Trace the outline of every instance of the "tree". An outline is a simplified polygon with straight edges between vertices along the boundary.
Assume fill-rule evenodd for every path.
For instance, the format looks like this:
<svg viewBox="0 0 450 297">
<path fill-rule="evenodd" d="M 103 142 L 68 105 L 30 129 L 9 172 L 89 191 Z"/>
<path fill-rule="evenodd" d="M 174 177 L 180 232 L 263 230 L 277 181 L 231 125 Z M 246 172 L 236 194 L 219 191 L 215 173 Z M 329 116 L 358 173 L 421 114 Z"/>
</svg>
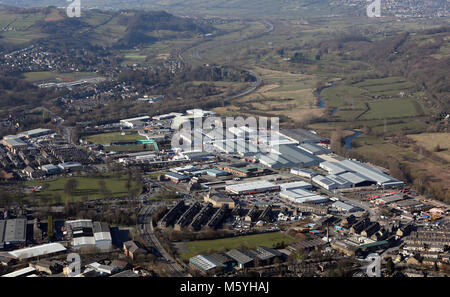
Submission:
<svg viewBox="0 0 450 297">
<path fill-rule="evenodd" d="M 74 192 L 75 192 L 78 185 L 78 181 L 74 179 L 68 179 L 66 183 L 64 189 L 65 194 L 71 196 L 73 196 Z"/>
<path fill-rule="evenodd" d="M 389 274 L 393 274 L 395 270 L 395 264 L 393 262 L 392 258 L 388 258 L 387 262 L 386 263 L 386 267 L 387 271 Z"/>
<path fill-rule="evenodd" d="M 53 218 L 52 216 L 48 216 L 48 221 L 47 225 L 48 223 L 47 232 L 49 241 L 52 241 L 54 237 L 54 225 Z"/>
</svg>

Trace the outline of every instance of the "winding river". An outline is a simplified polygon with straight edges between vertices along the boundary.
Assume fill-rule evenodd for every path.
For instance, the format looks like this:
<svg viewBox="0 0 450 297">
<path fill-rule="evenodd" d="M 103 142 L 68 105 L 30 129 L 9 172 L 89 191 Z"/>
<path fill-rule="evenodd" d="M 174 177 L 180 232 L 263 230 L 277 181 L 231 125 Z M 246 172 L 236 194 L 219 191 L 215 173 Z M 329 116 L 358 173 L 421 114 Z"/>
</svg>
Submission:
<svg viewBox="0 0 450 297">
<path fill-rule="evenodd" d="M 336 84 L 332 81 L 331 80 L 331 85 L 329 86 L 322 87 L 322 88 L 316 91 L 316 93 L 319 99 L 317 105 L 317 107 L 321 108 L 325 108 L 326 107 L 325 100 L 322 96 L 321 98 L 321 92 L 325 89 L 329 88 L 336 87 Z M 334 108 L 331 113 L 331 115 L 333 115 L 338 112 L 339 109 L 338 108 Z"/>
</svg>

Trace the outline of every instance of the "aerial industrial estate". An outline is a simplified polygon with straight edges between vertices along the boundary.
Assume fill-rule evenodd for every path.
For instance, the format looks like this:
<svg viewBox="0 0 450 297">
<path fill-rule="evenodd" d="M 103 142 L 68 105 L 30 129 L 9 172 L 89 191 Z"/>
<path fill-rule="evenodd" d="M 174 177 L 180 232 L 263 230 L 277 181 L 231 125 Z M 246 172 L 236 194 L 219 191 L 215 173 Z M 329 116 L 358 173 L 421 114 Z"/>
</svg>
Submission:
<svg viewBox="0 0 450 297">
<path fill-rule="evenodd" d="M 448 206 L 429 200 L 411 190 L 404 182 L 391 176 L 388 170 L 361 161 L 340 156 L 331 150 L 329 140 L 312 131 L 301 129 L 265 131 L 273 137 L 260 147 L 261 137 L 251 137 L 252 130 L 245 126 L 227 129 L 233 132 L 198 130 L 202 143 L 200 150 L 193 150 L 194 129 L 182 138 L 188 144 L 181 148 L 170 143 L 180 124 L 199 119 L 203 122 L 225 120 L 211 112 L 197 109 L 180 113 L 124 119 L 113 125 L 117 136 L 103 145 L 90 141 L 112 133 L 112 126 L 96 127 L 95 139 L 87 126 L 78 144 L 70 144 L 54 131 L 47 129 L 37 129 L 6 136 L 2 140 L 2 165 L 16 177 L 26 181 L 24 191 L 30 196 L 51 194 L 51 184 L 64 176 L 95 176 L 109 168 L 133 166 L 139 168 L 141 189 L 133 196 L 91 200 L 87 194 L 84 204 L 90 203 L 89 210 L 70 214 L 68 202 L 76 198 L 76 186 L 67 181 L 64 187 L 66 207 L 51 207 L 50 215 L 42 221 L 37 217 L 43 206 L 3 208 L 0 224 L 1 256 L 5 277 L 26 276 L 149 276 L 228 275 L 243 276 L 253 273 L 266 276 L 282 274 L 290 276 L 326 276 L 342 261 L 354 276 L 367 276 L 365 256 L 375 253 L 383 258 L 383 274 L 393 273 L 392 264 L 404 275 L 447 275 L 449 266 L 449 233 Z M 109 223 L 85 218 L 101 218 L 102 203 L 114 208 L 136 210 L 135 227 L 112 227 Z M 82 264 L 76 274 L 69 269 L 67 255 L 72 252 L 80 253 Z M 153 144 L 141 152 L 130 152 L 115 149 L 135 145 L 139 141 Z M 226 152 L 222 148 L 231 142 L 234 148 Z M 127 140 L 120 140 L 122 136 L 133 136 Z M 269 153 L 260 150 L 272 146 Z"/>
<path fill-rule="evenodd" d="M 267 1 L 251 0 L 80 1 L 40 0 L 2 0 L 0 6 L 0 277 L 66 278 L 147 278 L 144 285 L 178 284 L 164 288 L 178 293 L 208 293 L 221 291 L 272 294 L 291 280 L 329 278 L 450 277 L 450 95 L 449 80 L 450 46 L 448 1 L 308 0 Z"/>
</svg>

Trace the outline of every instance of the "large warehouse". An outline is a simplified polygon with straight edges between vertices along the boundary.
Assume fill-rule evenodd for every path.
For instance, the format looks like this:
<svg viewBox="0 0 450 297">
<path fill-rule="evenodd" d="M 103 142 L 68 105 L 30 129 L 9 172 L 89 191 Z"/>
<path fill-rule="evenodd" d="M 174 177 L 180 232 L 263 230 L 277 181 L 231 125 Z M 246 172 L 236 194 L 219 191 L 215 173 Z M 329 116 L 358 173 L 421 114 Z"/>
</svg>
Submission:
<svg viewBox="0 0 450 297">
<path fill-rule="evenodd" d="M 328 198 L 314 193 L 301 188 L 291 188 L 293 189 L 288 189 L 280 192 L 280 197 L 288 200 L 294 203 L 305 203 L 305 202 L 317 204 L 315 203 L 321 203 L 325 202 L 329 200 Z"/>
<path fill-rule="evenodd" d="M 323 161 L 322 159 L 303 150 L 298 147 L 294 144 L 282 144 L 275 148 L 273 148 L 274 152 L 273 153 L 264 155 L 262 154 L 256 155 L 261 163 L 262 164 L 271 168 L 275 168 L 276 169 L 284 167 L 296 167 L 300 166 L 305 167 L 309 167 L 319 165 L 319 163 Z"/>
<path fill-rule="evenodd" d="M 330 175 L 337 176 L 348 181 L 352 187 L 366 186 L 374 184 L 384 187 L 400 186 L 404 184 L 403 182 L 396 179 L 386 174 L 380 170 L 371 166 L 362 163 L 355 160 L 345 160 L 337 162 L 331 162 L 327 161 L 320 163 L 320 167 L 328 172 Z"/>
<path fill-rule="evenodd" d="M 280 190 L 280 186 L 270 182 L 264 181 L 257 181 L 253 182 L 245 183 L 229 185 L 226 186 L 226 190 L 234 194 L 238 194 L 240 195 L 260 193 L 272 191 L 276 191 Z"/>
</svg>

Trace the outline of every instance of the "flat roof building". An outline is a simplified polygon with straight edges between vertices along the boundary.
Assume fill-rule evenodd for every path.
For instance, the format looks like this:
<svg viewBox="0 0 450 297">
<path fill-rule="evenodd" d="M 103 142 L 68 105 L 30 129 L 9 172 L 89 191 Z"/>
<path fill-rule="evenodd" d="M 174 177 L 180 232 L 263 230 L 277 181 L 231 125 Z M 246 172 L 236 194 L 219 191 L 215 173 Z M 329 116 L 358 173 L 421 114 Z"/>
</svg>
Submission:
<svg viewBox="0 0 450 297">
<path fill-rule="evenodd" d="M 165 174 L 165 177 L 168 178 L 173 181 L 178 183 L 179 182 L 185 182 L 190 180 L 189 176 L 181 174 L 174 172 L 170 172 Z"/>
<path fill-rule="evenodd" d="M 3 248 L 10 245 L 24 245 L 26 242 L 26 230 L 27 220 L 23 218 L 16 218 L 18 219 L 0 220 L 0 248 L 3 247 Z"/>
<path fill-rule="evenodd" d="M 299 147 L 299 148 L 313 155 L 314 155 L 328 154 L 332 152 L 328 149 L 322 146 L 311 143 L 303 143 L 297 146 Z"/>
<path fill-rule="evenodd" d="M 189 259 L 189 263 L 194 267 L 204 273 L 210 273 L 214 271 L 222 269 L 222 264 L 219 262 L 213 259 L 206 256 L 201 255 L 197 255 Z"/>
<path fill-rule="evenodd" d="M 257 181 L 253 182 L 245 183 L 229 185 L 226 186 L 226 190 L 234 194 L 250 194 L 266 192 L 271 191 L 276 191 L 280 190 L 280 186 L 270 182 L 266 181 Z"/>
<path fill-rule="evenodd" d="M 19 136 L 21 136 L 27 138 L 32 138 L 41 136 L 50 134 L 51 132 L 52 134 L 52 130 L 48 129 L 38 128 L 31 130 L 22 132 L 17 134 Z"/>
</svg>

